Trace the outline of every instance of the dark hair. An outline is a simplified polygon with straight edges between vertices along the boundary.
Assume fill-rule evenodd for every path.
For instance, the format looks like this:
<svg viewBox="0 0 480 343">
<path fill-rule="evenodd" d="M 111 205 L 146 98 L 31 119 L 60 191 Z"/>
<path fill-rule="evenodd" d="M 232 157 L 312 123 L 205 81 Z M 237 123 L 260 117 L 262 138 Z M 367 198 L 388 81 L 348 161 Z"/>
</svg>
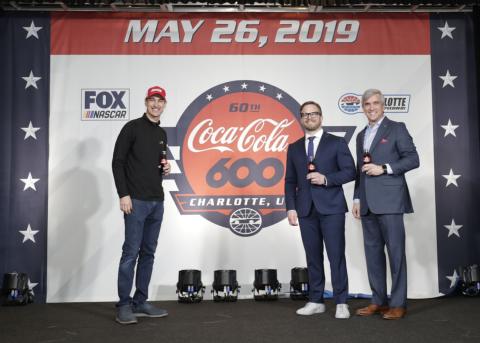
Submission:
<svg viewBox="0 0 480 343">
<path fill-rule="evenodd" d="M 308 105 L 312 105 L 316 106 L 319 110 L 321 117 L 322 115 L 322 111 L 321 107 L 317 102 L 313 101 L 308 101 L 304 102 L 300 107 L 300 111 L 299 112 L 301 113 L 304 107 Z"/>
<path fill-rule="evenodd" d="M 146 100 L 156 97 L 166 102 L 166 99 L 164 97 L 159 94 L 154 94 L 150 96 L 148 96 L 144 99 Z"/>
</svg>

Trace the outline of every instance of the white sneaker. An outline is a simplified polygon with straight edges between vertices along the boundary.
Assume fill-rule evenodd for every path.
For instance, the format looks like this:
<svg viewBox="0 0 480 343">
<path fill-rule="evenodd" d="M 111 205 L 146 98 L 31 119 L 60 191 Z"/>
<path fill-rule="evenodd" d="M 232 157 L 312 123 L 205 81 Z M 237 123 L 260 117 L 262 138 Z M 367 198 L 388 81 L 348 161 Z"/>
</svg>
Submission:
<svg viewBox="0 0 480 343">
<path fill-rule="evenodd" d="M 347 319 L 350 317 L 350 313 L 347 304 L 337 304 L 336 307 L 336 311 L 335 318 L 340 319 Z"/>
<path fill-rule="evenodd" d="M 307 302 L 307 304 L 303 307 L 297 310 L 296 313 L 299 315 L 307 316 L 311 315 L 325 312 L 325 306 L 323 303 L 319 303 Z"/>
</svg>

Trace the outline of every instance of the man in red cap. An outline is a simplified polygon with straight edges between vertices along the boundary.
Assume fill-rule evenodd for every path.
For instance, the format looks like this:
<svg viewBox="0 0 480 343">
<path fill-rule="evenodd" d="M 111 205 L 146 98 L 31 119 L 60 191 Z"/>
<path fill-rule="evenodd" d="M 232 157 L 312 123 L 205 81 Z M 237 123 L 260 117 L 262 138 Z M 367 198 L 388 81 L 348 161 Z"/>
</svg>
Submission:
<svg viewBox="0 0 480 343">
<path fill-rule="evenodd" d="M 163 176 L 168 175 L 170 171 L 170 165 L 165 156 L 167 148 L 167 136 L 165 131 L 160 125 L 160 117 L 166 106 L 166 91 L 161 87 L 155 86 L 148 89 L 145 101 L 146 111 L 142 117 L 130 121 L 122 128 L 115 145 L 112 163 L 113 173 L 117 191 L 120 199 L 120 209 L 124 214 L 125 234 L 118 274 L 118 286 L 119 300 L 116 306 L 117 310 L 116 321 L 122 324 L 132 324 L 137 323 L 136 317 L 144 316 L 151 317 L 163 317 L 168 315 L 167 311 L 155 307 L 146 301 L 148 297 L 148 289 L 151 277 L 156 247 L 164 212 L 164 194 L 162 184 Z M 136 289 L 133 298 L 130 296 L 136 267 L 135 285 Z"/>
</svg>

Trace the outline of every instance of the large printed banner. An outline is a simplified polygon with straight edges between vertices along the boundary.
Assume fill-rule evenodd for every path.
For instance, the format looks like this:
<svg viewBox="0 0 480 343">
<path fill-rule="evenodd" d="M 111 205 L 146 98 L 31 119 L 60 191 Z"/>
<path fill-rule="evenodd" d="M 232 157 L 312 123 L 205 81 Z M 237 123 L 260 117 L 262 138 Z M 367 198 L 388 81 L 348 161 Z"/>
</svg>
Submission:
<svg viewBox="0 0 480 343">
<path fill-rule="evenodd" d="M 110 13 L 87 18 L 83 15 L 56 16 L 52 22 L 52 54 L 59 55 L 227 55 L 400 55 L 429 54 L 430 49 L 429 42 L 430 27 L 427 15 L 398 15 L 394 14 L 374 15 L 343 14 L 311 15 L 289 13 L 279 14 L 193 14 L 182 15 L 174 14 L 149 15 L 127 14 L 112 17 Z"/>
<path fill-rule="evenodd" d="M 116 277 L 123 239 L 123 223 L 111 171 L 113 147 L 118 133 L 126 122 L 143 115 L 146 88 L 158 84 L 166 89 L 168 103 L 160 121 L 168 134 L 168 155 L 174 170 L 165 182 L 165 214 L 158 245 L 150 296 L 153 300 L 174 299 L 180 269 L 200 269 L 204 285 L 212 285 L 214 269 L 236 269 L 242 297 L 250 297 L 255 269 L 274 268 L 287 293 L 291 268 L 306 265 L 299 229 L 288 225 L 283 194 L 287 145 L 303 136 L 298 113 L 300 104 L 308 100 L 320 102 L 324 115 L 324 130 L 345 138 L 351 151 L 355 151 L 355 137 L 366 125 L 360 102 L 362 92 L 369 88 L 380 88 L 386 96 L 386 114 L 390 119 L 405 122 L 418 149 L 422 166 L 406 175 L 416 213 L 405 216 L 407 237 L 408 293 L 409 298 L 435 297 L 452 291 L 457 277 L 453 269 L 467 260 L 463 235 L 476 221 L 466 208 L 455 205 L 471 201 L 473 190 L 462 189 L 462 181 L 468 179 L 474 166 L 461 159 L 452 162 L 455 143 L 478 140 L 478 133 L 466 132 L 467 119 L 476 106 L 468 98 L 466 73 L 461 76 L 471 61 L 448 61 L 448 51 L 467 48 L 470 16 L 452 15 L 448 18 L 417 14 L 254 14 L 95 13 L 91 14 L 51 14 L 50 26 L 48 226 L 41 234 L 49 241 L 46 262 L 46 284 L 41 286 L 49 302 L 116 300 Z M 355 295 L 371 294 L 367 277 L 360 222 L 346 213 L 347 263 L 350 293 Z M 343 186 L 351 208 L 353 182 Z M 327 289 L 331 290 L 328 259 L 325 254 Z M 441 102 L 454 103 L 456 112 L 445 111 Z M 31 18 L 21 21 L 25 27 L 38 27 Z M 456 260 L 444 256 L 452 249 L 457 251 Z M 468 154 L 478 157 L 478 149 L 471 145 Z"/>
</svg>

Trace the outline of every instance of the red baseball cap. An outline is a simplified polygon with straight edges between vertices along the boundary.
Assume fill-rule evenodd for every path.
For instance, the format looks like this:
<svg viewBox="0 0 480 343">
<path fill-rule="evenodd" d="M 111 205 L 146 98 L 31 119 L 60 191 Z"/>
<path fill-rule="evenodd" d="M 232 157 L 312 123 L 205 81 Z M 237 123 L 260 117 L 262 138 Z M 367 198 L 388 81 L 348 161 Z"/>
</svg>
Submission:
<svg viewBox="0 0 480 343">
<path fill-rule="evenodd" d="M 166 100 L 166 93 L 165 89 L 159 86 L 153 86 L 149 88 L 148 88 L 147 92 L 146 99 L 150 98 L 154 96 L 159 96 L 165 100 Z"/>
</svg>

